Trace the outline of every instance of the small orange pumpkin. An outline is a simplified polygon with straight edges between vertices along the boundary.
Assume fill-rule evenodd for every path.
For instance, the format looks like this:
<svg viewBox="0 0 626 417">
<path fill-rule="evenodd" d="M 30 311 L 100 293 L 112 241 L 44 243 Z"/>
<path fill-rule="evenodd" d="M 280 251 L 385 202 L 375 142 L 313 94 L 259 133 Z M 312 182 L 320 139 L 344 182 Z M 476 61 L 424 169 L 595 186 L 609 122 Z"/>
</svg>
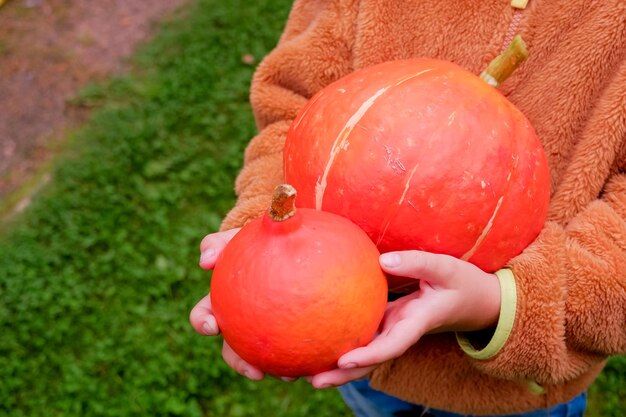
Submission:
<svg viewBox="0 0 626 417">
<path fill-rule="evenodd" d="M 272 375 L 293 377 L 313 375 L 336 367 L 337 359 L 343 354 L 371 341 L 383 316 L 387 298 L 387 282 L 378 262 L 379 253 L 375 245 L 362 230 L 349 220 L 334 214 L 308 209 L 294 209 L 295 189 L 287 184 L 276 188 L 270 211 L 244 226 L 227 245 L 216 262 L 211 284 L 211 297 L 214 313 L 225 340 L 239 356 L 251 364 Z"/>
</svg>

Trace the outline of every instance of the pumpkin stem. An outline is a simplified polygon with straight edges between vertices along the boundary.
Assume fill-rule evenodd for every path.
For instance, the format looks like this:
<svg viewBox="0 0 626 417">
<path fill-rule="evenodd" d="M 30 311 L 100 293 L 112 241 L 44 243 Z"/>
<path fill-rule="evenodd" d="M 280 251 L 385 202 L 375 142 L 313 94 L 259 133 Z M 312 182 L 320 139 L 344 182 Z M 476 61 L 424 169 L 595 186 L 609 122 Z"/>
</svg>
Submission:
<svg viewBox="0 0 626 417">
<path fill-rule="evenodd" d="M 481 73 L 480 78 L 492 86 L 497 87 L 503 83 L 513 72 L 523 62 L 528 58 L 528 51 L 524 42 L 520 35 L 517 35 L 504 52 L 492 60 L 486 69 Z"/>
<path fill-rule="evenodd" d="M 271 206 L 268 213 L 272 220 L 279 222 L 287 219 L 295 214 L 296 210 L 295 206 L 296 190 L 294 187 L 288 184 L 280 184 L 275 189 L 272 198 Z"/>
</svg>

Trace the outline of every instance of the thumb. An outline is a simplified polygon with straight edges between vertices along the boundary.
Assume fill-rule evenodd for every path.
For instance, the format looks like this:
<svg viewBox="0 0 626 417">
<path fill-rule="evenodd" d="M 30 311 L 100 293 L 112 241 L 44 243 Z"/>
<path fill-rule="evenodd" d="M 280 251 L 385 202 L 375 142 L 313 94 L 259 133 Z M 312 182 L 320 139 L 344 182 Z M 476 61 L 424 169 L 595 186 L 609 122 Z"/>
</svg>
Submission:
<svg viewBox="0 0 626 417">
<path fill-rule="evenodd" d="M 387 273 L 398 276 L 423 280 L 436 284 L 447 282 L 458 272 L 459 268 L 463 262 L 451 256 L 431 253 L 422 251 L 413 250 L 405 251 L 389 252 L 381 255 L 379 260 L 382 268 Z"/>
</svg>

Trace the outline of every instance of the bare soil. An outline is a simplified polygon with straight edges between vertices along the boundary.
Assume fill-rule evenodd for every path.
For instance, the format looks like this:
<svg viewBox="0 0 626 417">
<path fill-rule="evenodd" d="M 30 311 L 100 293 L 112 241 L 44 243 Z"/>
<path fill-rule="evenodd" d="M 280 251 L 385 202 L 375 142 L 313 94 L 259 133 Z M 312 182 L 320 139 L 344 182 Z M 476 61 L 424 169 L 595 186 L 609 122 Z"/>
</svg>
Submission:
<svg viewBox="0 0 626 417">
<path fill-rule="evenodd" d="M 7 0 L 0 0 L 0 201 L 17 190 L 30 179 L 42 164 L 51 158 L 67 130 L 78 124 L 85 116 L 84 112 L 72 107 L 68 102 L 82 86 L 126 69 L 128 57 L 138 44 L 149 37 L 155 22 L 180 6 L 185 0 Z"/>
</svg>

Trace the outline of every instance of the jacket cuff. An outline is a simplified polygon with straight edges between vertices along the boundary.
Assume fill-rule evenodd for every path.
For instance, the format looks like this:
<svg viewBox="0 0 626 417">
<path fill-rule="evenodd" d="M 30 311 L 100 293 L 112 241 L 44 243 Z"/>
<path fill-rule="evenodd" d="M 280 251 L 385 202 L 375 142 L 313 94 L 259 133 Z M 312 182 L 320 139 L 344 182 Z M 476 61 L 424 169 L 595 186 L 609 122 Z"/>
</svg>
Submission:
<svg viewBox="0 0 626 417">
<path fill-rule="evenodd" d="M 470 341 L 468 333 L 456 333 L 456 339 L 461 348 L 466 354 L 475 359 L 481 360 L 485 360 L 494 356 L 502 349 L 510 335 L 512 330 L 515 318 L 517 303 L 517 293 L 514 275 L 510 269 L 502 269 L 494 273 L 498 278 L 500 284 L 501 300 L 500 314 L 498 323 L 491 339 L 484 348 L 480 349 L 475 348 Z"/>
</svg>

